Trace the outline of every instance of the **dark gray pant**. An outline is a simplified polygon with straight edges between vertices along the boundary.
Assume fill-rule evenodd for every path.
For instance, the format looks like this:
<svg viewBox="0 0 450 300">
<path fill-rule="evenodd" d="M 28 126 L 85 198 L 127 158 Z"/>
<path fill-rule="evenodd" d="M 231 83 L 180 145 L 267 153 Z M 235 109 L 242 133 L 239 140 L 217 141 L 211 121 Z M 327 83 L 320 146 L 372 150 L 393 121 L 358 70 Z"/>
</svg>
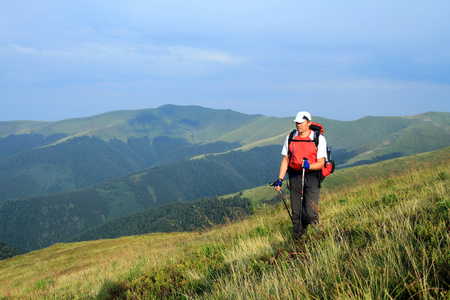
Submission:
<svg viewBox="0 0 450 300">
<path fill-rule="evenodd" d="M 316 173 L 305 173 L 303 196 L 303 201 L 301 200 L 302 188 L 302 172 L 289 172 L 290 193 L 292 212 L 292 220 L 294 233 L 298 236 L 310 224 L 319 224 L 318 206 L 320 190 L 320 183 Z"/>
</svg>

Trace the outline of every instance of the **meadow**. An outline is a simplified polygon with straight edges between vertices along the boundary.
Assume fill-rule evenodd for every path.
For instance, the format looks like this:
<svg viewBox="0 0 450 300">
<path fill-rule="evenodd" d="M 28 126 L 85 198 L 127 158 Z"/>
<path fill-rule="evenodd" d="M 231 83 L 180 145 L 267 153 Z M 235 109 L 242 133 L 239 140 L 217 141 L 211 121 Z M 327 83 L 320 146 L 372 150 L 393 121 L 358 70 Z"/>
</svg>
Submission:
<svg viewBox="0 0 450 300">
<path fill-rule="evenodd" d="M 412 164 L 400 174 L 382 176 L 366 177 L 331 190 L 324 190 L 319 207 L 321 222 L 318 227 L 309 229 L 300 242 L 294 241 L 289 217 L 282 203 L 274 206 L 255 204 L 255 214 L 239 221 L 194 232 L 152 234 L 76 243 L 59 244 L 0 262 L 0 299 L 246 299 L 450 299 L 450 200 L 449 196 L 450 162 L 448 157 L 436 163 Z"/>
</svg>

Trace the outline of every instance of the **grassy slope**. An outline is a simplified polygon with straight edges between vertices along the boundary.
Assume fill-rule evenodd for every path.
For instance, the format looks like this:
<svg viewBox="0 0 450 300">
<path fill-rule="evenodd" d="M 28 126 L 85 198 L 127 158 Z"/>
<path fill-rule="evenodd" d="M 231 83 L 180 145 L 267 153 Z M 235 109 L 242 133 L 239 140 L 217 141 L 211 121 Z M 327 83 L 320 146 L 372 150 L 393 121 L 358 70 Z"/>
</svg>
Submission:
<svg viewBox="0 0 450 300">
<path fill-rule="evenodd" d="M 450 161 L 448 154 L 437 152 L 428 154 L 429 162 L 422 157 L 418 161 L 410 158 L 409 166 L 396 176 L 387 171 L 386 162 L 373 165 L 384 166 L 382 174 L 347 183 L 323 195 L 320 204 L 321 224 L 317 231 L 309 231 L 300 244 L 293 244 L 292 227 L 282 206 L 261 208 L 257 215 L 242 221 L 202 232 L 144 235 L 108 240 L 57 245 L 0 262 L 0 297 L 38 299 L 43 297 L 56 298 L 93 298 L 106 299 L 114 296 L 129 297 L 180 297 L 184 295 L 207 299 L 252 299 L 269 298 L 292 299 L 343 298 L 347 299 L 376 298 L 445 298 L 450 296 L 450 277 L 447 272 L 450 267 L 450 201 L 449 197 Z M 345 175 L 343 171 L 332 175 L 337 178 Z M 397 160 L 390 162 L 392 167 L 397 164 Z"/>
</svg>

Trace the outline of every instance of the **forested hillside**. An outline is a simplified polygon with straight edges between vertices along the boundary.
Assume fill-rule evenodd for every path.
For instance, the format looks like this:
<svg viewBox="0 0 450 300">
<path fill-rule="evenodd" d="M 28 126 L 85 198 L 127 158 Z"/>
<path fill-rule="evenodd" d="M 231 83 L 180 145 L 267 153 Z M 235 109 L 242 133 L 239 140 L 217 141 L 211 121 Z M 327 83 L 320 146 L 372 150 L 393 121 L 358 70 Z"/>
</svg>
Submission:
<svg viewBox="0 0 450 300">
<path fill-rule="evenodd" d="M 152 166 L 203 154 L 207 154 L 227 151 L 240 146 L 238 142 L 233 143 L 217 142 L 206 144 L 192 145 L 179 138 L 171 138 L 163 136 L 155 138 L 151 143 L 145 138 L 129 138 L 126 143 L 117 139 L 106 142 L 96 137 L 82 136 L 49 146 L 23 151 L 0 160 L 0 201 L 17 198 L 24 198 L 32 195 L 51 194 L 84 188 L 102 182 L 130 173 L 148 168 Z"/>
<path fill-rule="evenodd" d="M 0 242 L 0 260 L 8 259 L 17 255 L 23 254 L 23 252 L 10 246 Z"/>
<path fill-rule="evenodd" d="M 0 204 L 0 240 L 18 248 L 27 251 L 49 246 L 54 243 L 61 242 L 90 228 L 124 215 L 173 202 L 187 202 L 202 198 L 228 194 L 266 184 L 271 180 L 279 166 L 280 158 L 278 146 L 269 146 L 243 151 L 234 151 L 219 155 L 209 155 L 201 159 L 183 160 L 135 173 L 87 188 L 60 194 L 35 196 L 18 200 L 9 200 Z"/>
<path fill-rule="evenodd" d="M 179 232 L 187 231 L 204 230 L 214 226 L 238 220 L 252 214 L 255 207 L 266 204 L 272 204 L 280 200 L 275 193 L 271 201 L 257 201 L 237 195 L 236 196 L 207 198 L 185 203 L 172 203 L 132 214 L 119 218 L 88 230 L 81 234 L 67 240 L 64 242 L 72 242 L 114 238 L 126 236 L 156 232 Z"/>
</svg>

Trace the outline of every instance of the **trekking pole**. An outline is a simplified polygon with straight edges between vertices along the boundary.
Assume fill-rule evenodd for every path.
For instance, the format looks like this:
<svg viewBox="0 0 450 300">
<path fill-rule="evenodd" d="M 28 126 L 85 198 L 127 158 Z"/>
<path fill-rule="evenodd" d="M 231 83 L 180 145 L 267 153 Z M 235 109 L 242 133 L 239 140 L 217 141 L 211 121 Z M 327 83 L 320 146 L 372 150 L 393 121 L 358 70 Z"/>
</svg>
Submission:
<svg viewBox="0 0 450 300">
<path fill-rule="evenodd" d="M 303 166 L 302 171 L 302 182 L 301 197 L 301 203 L 303 203 L 304 186 L 305 176 L 305 169 Z M 304 161 L 305 160 L 308 158 L 304 157 Z"/>
<path fill-rule="evenodd" d="M 281 188 L 279 192 L 279 193 L 281 197 L 285 207 L 288 213 L 291 220 L 292 222 L 292 216 L 290 211 L 285 200 L 283 195 L 281 191 Z M 275 183 L 269 183 L 270 186 L 274 186 Z"/>
<path fill-rule="evenodd" d="M 292 220 L 292 216 L 285 200 L 281 191 L 281 189 L 279 192 L 282 199 L 284 203 L 286 209 L 288 213 L 291 220 Z"/>
</svg>

